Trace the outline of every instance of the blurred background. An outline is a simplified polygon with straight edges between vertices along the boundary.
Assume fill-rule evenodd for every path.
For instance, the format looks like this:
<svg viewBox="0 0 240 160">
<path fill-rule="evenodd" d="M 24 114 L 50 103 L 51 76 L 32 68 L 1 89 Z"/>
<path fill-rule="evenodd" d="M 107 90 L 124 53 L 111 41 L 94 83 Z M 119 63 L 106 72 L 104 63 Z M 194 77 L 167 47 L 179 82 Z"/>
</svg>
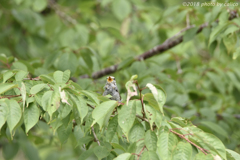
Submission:
<svg viewBox="0 0 240 160">
<path fill-rule="evenodd" d="M 131 76 L 137 74 L 139 83 L 142 88 L 148 83 L 161 85 L 167 94 L 167 102 L 164 108 L 168 117 L 180 116 L 191 120 L 195 126 L 196 125 L 205 131 L 214 134 L 221 139 L 226 147 L 240 153 L 240 59 L 237 55 L 240 55 L 240 17 L 235 18 L 224 30 L 218 31 L 213 41 L 209 44 L 209 38 L 212 33 L 212 28 L 206 26 L 200 34 L 196 35 L 198 27 L 208 21 L 214 29 L 217 25 L 216 21 L 218 18 L 220 24 L 228 19 L 230 11 L 240 14 L 240 1 L 217 1 L 199 0 L 195 3 L 191 1 L 175 0 L 0 0 L 0 72 L 3 73 L 7 70 L 16 68 L 28 71 L 31 77 L 36 77 L 42 74 L 47 74 L 59 70 L 63 71 L 69 69 L 73 80 L 77 82 L 83 89 L 90 90 L 102 94 L 106 76 L 96 79 L 82 77 L 90 77 L 93 73 L 110 66 L 121 63 L 122 69 L 112 74 L 116 79 L 121 95 L 125 100 L 126 96 L 125 84 Z M 1 132 L 0 139 L 0 159 L 13 159 L 18 160 L 31 159 L 38 160 L 63 159 L 74 160 L 78 158 L 82 151 L 75 147 L 73 135 L 63 147 L 53 131 L 47 124 L 39 121 L 38 125 L 27 135 L 19 130 L 11 141 L 5 133 Z M 190 30 L 183 33 L 183 42 L 165 52 L 143 61 L 134 61 L 133 58 L 155 47 L 190 25 L 196 25 Z M 206 2 L 211 6 L 200 6 Z M 215 4 L 222 3 L 221 7 Z"/>
</svg>

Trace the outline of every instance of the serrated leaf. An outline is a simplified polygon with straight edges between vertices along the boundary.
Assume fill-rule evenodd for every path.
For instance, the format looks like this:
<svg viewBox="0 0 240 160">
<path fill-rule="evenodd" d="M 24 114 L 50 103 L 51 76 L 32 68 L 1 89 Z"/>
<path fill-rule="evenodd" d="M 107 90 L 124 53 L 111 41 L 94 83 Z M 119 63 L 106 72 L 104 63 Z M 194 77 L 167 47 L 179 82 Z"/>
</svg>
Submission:
<svg viewBox="0 0 240 160">
<path fill-rule="evenodd" d="M 8 71 L 4 73 L 3 74 L 3 83 L 4 83 L 9 79 L 14 76 L 14 73 L 12 71 Z"/>
<path fill-rule="evenodd" d="M 144 138 L 145 132 L 143 125 L 140 123 L 133 125 L 129 132 L 129 133 L 128 137 L 130 142 L 133 143 L 139 141 L 139 140 Z"/>
<path fill-rule="evenodd" d="M 94 148 L 94 153 L 98 158 L 99 160 L 103 158 L 108 156 L 110 153 L 110 151 L 104 146 L 98 146 Z"/>
<path fill-rule="evenodd" d="M 204 153 L 200 152 L 197 154 L 196 155 L 194 159 L 195 160 L 214 160 L 213 156 L 211 154 L 205 155 Z"/>
<path fill-rule="evenodd" d="M 12 100 L 7 101 L 8 107 L 7 122 L 11 135 L 12 136 L 13 136 L 12 132 L 20 120 L 21 118 L 22 112 L 20 107 L 18 103 L 17 102 L 17 101 L 10 99 Z"/>
<path fill-rule="evenodd" d="M 31 103 L 28 108 L 25 109 L 23 117 L 24 119 L 25 128 L 25 132 L 28 133 L 29 130 L 38 122 L 39 118 L 39 110 L 35 103 Z"/>
<path fill-rule="evenodd" d="M 226 149 L 227 153 L 229 153 L 235 160 L 239 160 L 240 158 L 240 154 L 232 150 L 228 149 Z"/>
<path fill-rule="evenodd" d="M 67 70 L 63 72 L 61 71 L 55 71 L 53 75 L 54 79 L 56 82 L 57 83 L 62 84 L 60 83 L 65 83 L 63 84 L 67 83 L 68 79 L 69 81 L 70 75 L 70 70 Z"/>
<path fill-rule="evenodd" d="M 155 152 L 157 148 L 157 137 L 155 133 L 156 132 L 154 132 L 150 130 L 148 130 L 145 134 L 144 142 L 148 150 L 153 151 Z"/>
<path fill-rule="evenodd" d="M 124 134 L 125 134 L 128 140 L 128 134 L 130 130 L 131 129 L 135 119 L 136 113 L 136 101 L 131 101 L 130 100 L 129 105 L 124 104 L 119 112 L 118 110 L 118 123 L 119 125 L 122 129 Z"/>
<path fill-rule="evenodd" d="M 106 125 L 114 109 L 117 105 L 118 103 L 116 101 L 110 100 L 112 101 L 107 101 L 102 103 L 97 106 L 96 107 L 93 111 L 92 114 L 92 116 L 94 120 L 91 126 L 92 126 L 96 123 L 98 123 L 100 127 L 100 129 L 105 125 Z"/>
<path fill-rule="evenodd" d="M 217 37 L 222 31 L 224 31 L 229 24 L 229 22 L 226 22 L 226 23 L 218 25 L 217 27 L 213 28 L 211 33 L 210 36 L 208 46 L 210 46 L 210 45 Z"/>
<path fill-rule="evenodd" d="M 98 98 L 97 95 L 91 92 L 85 90 L 81 90 L 81 93 L 88 97 L 90 99 L 95 103 L 98 105 L 100 104 L 98 103 L 100 103 Z"/>
<path fill-rule="evenodd" d="M 128 16 L 131 12 L 131 5 L 129 1 L 125 0 L 114 0 L 112 4 L 112 10 L 115 16 L 120 20 L 122 20 Z"/>
<path fill-rule="evenodd" d="M 72 123 L 68 124 L 67 126 L 63 125 L 58 128 L 57 131 L 58 137 L 61 143 L 62 144 L 66 143 L 68 139 L 68 136 L 69 138 L 71 131 L 72 133 Z"/>
<path fill-rule="evenodd" d="M 178 124 L 182 127 L 186 127 L 188 125 L 184 122 L 185 120 L 185 119 L 181 117 L 174 117 L 170 120 L 177 123 Z"/>
<path fill-rule="evenodd" d="M 177 137 L 173 133 L 164 131 L 164 132 L 161 133 L 158 138 L 157 146 L 157 150 L 159 155 L 162 159 L 163 160 L 167 160 L 171 158 L 173 153 L 174 148 L 177 146 L 178 141 Z"/>
<path fill-rule="evenodd" d="M 36 94 L 42 90 L 48 85 L 44 84 L 38 84 L 36 85 L 35 85 L 31 88 L 30 93 L 32 94 Z"/>
<path fill-rule="evenodd" d="M 124 153 L 119 155 L 115 158 L 113 159 L 115 160 L 129 160 L 131 158 L 131 154 L 129 153 Z"/>
<path fill-rule="evenodd" d="M 47 106 L 47 112 L 49 113 L 50 117 L 51 120 L 52 118 L 52 114 L 59 108 L 60 104 L 60 96 L 58 91 L 53 91 L 52 96 L 51 94 L 51 98 Z"/>
<path fill-rule="evenodd" d="M 26 76 L 27 78 L 28 72 L 21 70 L 17 72 L 15 76 L 15 80 L 18 81 L 22 81 Z"/>
<path fill-rule="evenodd" d="M 186 142 L 184 142 L 180 141 L 177 145 L 173 152 L 172 159 L 175 160 L 191 160 L 192 154 L 192 147 L 190 143 Z"/>
<path fill-rule="evenodd" d="M 8 107 L 6 102 L 2 101 L 0 101 L 0 132 L 3 125 L 4 125 L 7 119 L 7 113 Z"/>
<path fill-rule="evenodd" d="M 228 133 L 219 125 L 215 123 L 208 121 L 201 121 L 200 123 L 206 126 L 210 129 L 223 136 L 226 138 L 228 138 Z"/>
<path fill-rule="evenodd" d="M 146 116 L 149 121 L 151 129 L 152 131 L 153 129 L 153 124 L 156 120 L 156 110 L 152 107 L 151 106 L 146 104 L 145 106 L 144 104 L 144 108 Z"/>
<path fill-rule="evenodd" d="M 0 85 L 0 94 L 2 94 L 7 91 L 13 88 L 15 88 L 19 86 L 17 84 L 3 83 L 1 84 Z"/>
<path fill-rule="evenodd" d="M 152 151 L 145 151 L 142 156 L 141 159 L 142 160 L 159 160 L 158 155 L 157 156 L 156 152 Z"/>
<path fill-rule="evenodd" d="M 81 123 L 83 123 L 83 119 L 87 116 L 88 111 L 88 107 L 86 103 L 86 100 L 80 96 L 72 96 L 71 94 L 71 97 L 77 108 L 78 112 L 79 115 L 81 119 Z"/>
<path fill-rule="evenodd" d="M 41 101 L 42 107 L 46 112 L 47 110 L 47 108 L 50 102 L 53 91 L 48 91 L 44 93 L 42 97 L 42 103 Z"/>
<path fill-rule="evenodd" d="M 166 94 L 164 90 L 160 88 L 156 88 L 155 86 L 150 83 L 149 82 L 146 86 L 150 89 L 154 97 L 158 104 L 160 110 L 163 115 L 163 105 L 165 104 L 166 100 Z"/>
<path fill-rule="evenodd" d="M 52 84 L 55 84 L 56 83 L 52 77 L 47 75 L 41 75 L 39 76 L 42 81 L 45 82 Z"/>
<path fill-rule="evenodd" d="M 106 139 L 109 141 L 107 142 L 111 142 L 113 138 L 116 133 L 118 125 L 118 115 L 114 116 L 109 122 L 109 126 L 108 124 L 106 135 Z"/>
</svg>

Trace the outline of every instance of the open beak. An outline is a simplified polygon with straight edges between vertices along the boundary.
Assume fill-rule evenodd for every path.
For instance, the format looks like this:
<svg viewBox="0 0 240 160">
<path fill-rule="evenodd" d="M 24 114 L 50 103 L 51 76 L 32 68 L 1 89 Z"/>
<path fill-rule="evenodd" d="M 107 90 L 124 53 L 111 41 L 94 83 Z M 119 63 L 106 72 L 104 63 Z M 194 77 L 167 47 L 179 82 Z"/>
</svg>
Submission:
<svg viewBox="0 0 240 160">
<path fill-rule="evenodd" d="M 108 82 L 112 82 L 114 80 L 109 76 L 107 80 Z"/>
</svg>

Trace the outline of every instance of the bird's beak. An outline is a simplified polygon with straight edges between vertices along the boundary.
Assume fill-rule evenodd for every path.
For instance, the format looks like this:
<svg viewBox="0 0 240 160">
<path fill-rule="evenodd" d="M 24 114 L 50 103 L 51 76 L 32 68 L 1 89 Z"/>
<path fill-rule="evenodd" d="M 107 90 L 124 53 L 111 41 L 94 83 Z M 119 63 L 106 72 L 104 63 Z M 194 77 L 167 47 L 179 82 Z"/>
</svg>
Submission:
<svg viewBox="0 0 240 160">
<path fill-rule="evenodd" d="M 109 76 L 107 80 L 108 82 L 112 82 L 114 80 Z"/>
</svg>

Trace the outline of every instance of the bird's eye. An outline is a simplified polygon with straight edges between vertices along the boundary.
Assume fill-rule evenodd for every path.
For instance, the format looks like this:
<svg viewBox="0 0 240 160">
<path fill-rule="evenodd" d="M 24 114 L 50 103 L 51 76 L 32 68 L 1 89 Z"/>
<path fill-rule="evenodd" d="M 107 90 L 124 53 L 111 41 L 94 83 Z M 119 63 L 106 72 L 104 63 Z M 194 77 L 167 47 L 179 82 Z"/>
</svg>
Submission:
<svg viewBox="0 0 240 160">
<path fill-rule="evenodd" d="M 113 78 L 114 80 L 116 79 L 114 78 Z"/>
</svg>

